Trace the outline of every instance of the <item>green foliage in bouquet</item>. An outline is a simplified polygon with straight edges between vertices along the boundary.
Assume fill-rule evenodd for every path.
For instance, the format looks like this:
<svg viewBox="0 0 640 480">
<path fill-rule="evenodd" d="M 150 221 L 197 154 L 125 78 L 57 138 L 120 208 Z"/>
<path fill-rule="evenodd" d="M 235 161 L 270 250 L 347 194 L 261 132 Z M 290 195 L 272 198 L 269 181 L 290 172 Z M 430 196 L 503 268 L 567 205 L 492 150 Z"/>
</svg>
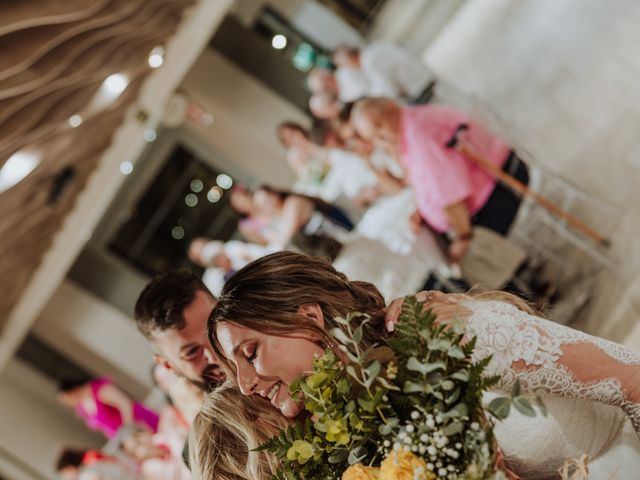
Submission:
<svg viewBox="0 0 640 480">
<path fill-rule="evenodd" d="M 259 447 L 276 455 L 282 462 L 283 469 L 276 475 L 275 479 L 340 479 L 347 468 L 357 464 L 377 466 L 393 451 L 410 452 L 415 455 L 418 475 L 411 478 L 463 480 L 503 478 L 501 472 L 494 472 L 495 449 L 491 419 L 482 405 L 482 394 L 494 386 L 499 378 L 482 375 L 491 359 L 472 362 L 475 338 L 466 339 L 464 326 L 456 321 L 438 325 L 434 314 L 411 296 L 405 300 L 394 334 L 382 345 L 364 348 L 362 338 L 366 316 L 356 313 L 337 321 L 343 326 L 331 332 L 341 353 L 342 359 L 330 349 L 314 360 L 313 374 L 297 381 L 291 388 L 293 398 L 303 395 L 308 419 L 289 428 Z M 494 399 L 489 408 L 489 414 L 499 420 L 507 416 L 512 405 L 527 415 L 535 412 L 526 398 L 520 396 L 518 384 L 510 397 Z"/>
</svg>

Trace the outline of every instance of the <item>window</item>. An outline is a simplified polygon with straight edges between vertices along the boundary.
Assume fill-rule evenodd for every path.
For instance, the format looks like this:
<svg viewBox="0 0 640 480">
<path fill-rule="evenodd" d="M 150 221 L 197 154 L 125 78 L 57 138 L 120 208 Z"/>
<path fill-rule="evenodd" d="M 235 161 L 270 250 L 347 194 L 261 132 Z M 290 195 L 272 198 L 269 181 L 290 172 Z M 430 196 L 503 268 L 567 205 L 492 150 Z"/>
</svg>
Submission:
<svg viewBox="0 0 640 480">
<path fill-rule="evenodd" d="M 170 269 L 187 265 L 186 253 L 191 240 L 197 236 L 205 236 L 226 241 L 234 234 L 238 219 L 229 206 L 229 192 L 234 180 L 223 172 L 212 169 L 183 146 L 177 145 L 166 163 L 139 199 L 127 221 L 123 223 L 108 245 L 111 250 L 147 275 L 154 275 Z"/>
</svg>

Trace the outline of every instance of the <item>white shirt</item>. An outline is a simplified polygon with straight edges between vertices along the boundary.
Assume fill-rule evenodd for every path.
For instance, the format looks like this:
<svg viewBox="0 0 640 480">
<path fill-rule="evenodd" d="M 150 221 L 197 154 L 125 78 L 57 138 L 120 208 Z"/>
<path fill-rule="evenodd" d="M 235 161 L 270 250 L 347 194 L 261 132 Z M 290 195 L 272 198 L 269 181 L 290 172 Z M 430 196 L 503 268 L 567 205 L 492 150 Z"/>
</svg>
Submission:
<svg viewBox="0 0 640 480">
<path fill-rule="evenodd" d="M 350 67 L 340 67 L 335 72 L 335 76 L 338 87 L 338 96 L 340 101 L 344 103 L 353 102 L 365 97 L 369 96 L 370 86 L 368 79 L 362 71 L 358 69 Z"/>
<path fill-rule="evenodd" d="M 293 191 L 320 198 L 329 203 L 334 203 L 342 196 L 353 200 L 364 188 L 375 186 L 378 181 L 377 177 L 365 160 L 356 154 L 343 149 L 327 149 L 322 160 L 331 167 L 322 178 L 314 180 L 308 178 L 302 179 L 294 184 Z"/>
<path fill-rule="evenodd" d="M 221 248 L 223 253 L 230 259 L 233 271 L 236 271 L 242 268 L 252 261 L 275 251 L 274 249 L 256 244 L 234 240 L 229 240 L 223 244 Z M 210 267 L 205 269 L 202 279 L 205 284 L 212 294 L 219 296 L 225 283 L 225 273 L 221 268 L 215 267 Z"/>
<path fill-rule="evenodd" d="M 394 98 L 413 98 L 419 95 L 433 79 L 433 75 L 417 56 L 398 46 L 387 42 L 375 42 L 361 48 L 360 53 L 360 61 L 361 69 L 369 84 L 369 91 L 367 96 L 375 97 L 380 96 Z"/>
</svg>

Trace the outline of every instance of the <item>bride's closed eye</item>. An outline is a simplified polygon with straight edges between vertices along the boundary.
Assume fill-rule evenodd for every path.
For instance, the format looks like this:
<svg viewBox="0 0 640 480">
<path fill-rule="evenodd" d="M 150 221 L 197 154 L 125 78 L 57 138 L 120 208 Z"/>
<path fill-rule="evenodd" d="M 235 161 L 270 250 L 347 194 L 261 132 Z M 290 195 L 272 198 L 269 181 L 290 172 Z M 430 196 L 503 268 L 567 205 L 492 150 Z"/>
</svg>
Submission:
<svg viewBox="0 0 640 480">
<path fill-rule="evenodd" d="M 247 362 L 253 365 L 254 362 L 257 356 L 257 353 L 258 349 L 256 344 L 254 344 L 247 347 L 244 352 Z"/>
</svg>

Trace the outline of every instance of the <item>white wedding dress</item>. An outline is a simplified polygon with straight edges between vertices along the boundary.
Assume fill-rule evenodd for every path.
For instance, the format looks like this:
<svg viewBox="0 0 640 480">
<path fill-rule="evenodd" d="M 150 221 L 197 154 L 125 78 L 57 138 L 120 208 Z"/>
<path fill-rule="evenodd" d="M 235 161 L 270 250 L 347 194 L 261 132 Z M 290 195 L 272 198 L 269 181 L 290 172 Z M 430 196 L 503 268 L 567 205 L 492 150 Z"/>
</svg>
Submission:
<svg viewBox="0 0 640 480">
<path fill-rule="evenodd" d="M 493 355 L 486 374 L 501 376 L 495 393 L 488 394 L 486 400 L 510 391 L 516 379 L 520 381 L 523 392 L 541 395 L 548 412 L 547 418 L 538 411 L 537 417 L 527 417 L 513 410 L 505 421 L 497 423 L 495 429 L 496 438 L 505 455 L 508 467 L 525 479 L 539 480 L 560 478 L 558 472 L 567 459 L 577 459 L 584 453 L 592 460 L 589 466 L 591 480 L 623 480 L 640 478 L 640 443 L 637 433 L 640 429 L 640 405 L 629 401 L 620 379 L 608 368 L 599 370 L 597 364 L 577 373 L 571 370 L 570 365 L 575 365 L 564 356 L 570 350 L 575 360 L 576 346 L 587 345 L 592 358 L 598 353 L 606 355 L 606 360 L 620 366 L 621 373 L 628 365 L 640 365 L 640 354 L 623 346 L 586 334 L 523 312 L 513 305 L 497 301 L 477 300 L 466 300 L 462 303 L 471 313 L 467 320 L 467 332 L 477 338 L 474 360 L 478 360 Z M 591 361 L 586 358 L 584 366 Z"/>
</svg>

